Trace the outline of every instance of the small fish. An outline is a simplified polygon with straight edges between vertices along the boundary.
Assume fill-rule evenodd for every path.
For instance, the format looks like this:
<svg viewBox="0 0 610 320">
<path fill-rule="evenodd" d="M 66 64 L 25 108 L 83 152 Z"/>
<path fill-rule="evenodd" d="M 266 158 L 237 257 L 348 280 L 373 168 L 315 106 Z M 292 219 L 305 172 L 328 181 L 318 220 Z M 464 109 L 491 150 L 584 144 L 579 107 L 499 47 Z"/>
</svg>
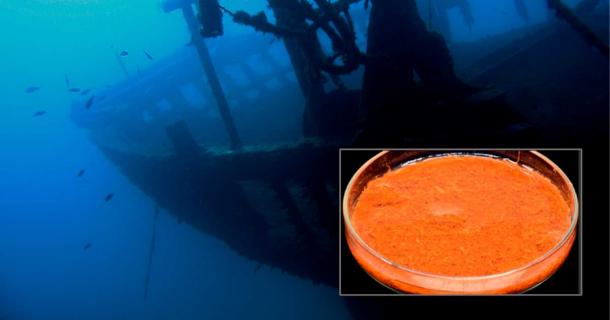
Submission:
<svg viewBox="0 0 610 320">
<path fill-rule="evenodd" d="M 85 89 L 81 91 L 81 95 L 84 96 L 91 92 L 91 89 Z"/>
<path fill-rule="evenodd" d="M 147 51 L 143 50 L 144 53 L 146 57 L 150 60 L 154 60 L 154 59 Z"/>
<path fill-rule="evenodd" d="M 114 194 L 112 193 L 108 193 L 110 194 L 107 194 L 105 198 L 104 197 L 105 202 L 109 202 L 114 196 Z"/>
<path fill-rule="evenodd" d="M 83 250 L 86 251 L 90 248 L 91 248 L 92 244 L 89 242 L 88 242 L 83 246 Z"/>
<path fill-rule="evenodd" d="M 257 272 L 261 269 L 262 265 L 260 262 L 256 267 L 255 266 L 254 272 Z"/>
<path fill-rule="evenodd" d="M 75 88 L 76 87 L 72 88 L 69 88 L 68 91 L 70 92 L 77 93 L 75 92 L 79 92 L 82 90 L 79 88 Z"/>
<path fill-rule="evenodd" d="M 122 57 L 124 57 L 128 55 L 129 54 L 128 51 L 124 50 L 123 50 L 118 54 Z"/>
<path fill-rule="evenodd" d="M 65 83 L 67 88 L 70 88 L 71 86 L 69 78 L 67 74 L 65 74 Z"/>
<path fill-rule="evenodd" d="M 25 89 L 26 94 L 27 93 L 32 93 L 37 91 L 40 90 L 40 87 L 36 86 L 31 86 Z"/>
<path fill-rule="evenodd" d="M 42 116 L 46 114 L 46 111 L 43 110 L 35 112 L 32 116 L 34 117 L 38 117 Z"/>
<path fill-rule="evenodd" d="M 77 177 L 82 177 L 86 171 L 86 169 L 82 169 L 77 173 Z"/>
<path fill-rule="evenodd" d="M 95 97 L 95 95 L 93 95 L 86 101 L 85 105 L 85 109 L 90 109 L 94 101 Z"/>
</svg>

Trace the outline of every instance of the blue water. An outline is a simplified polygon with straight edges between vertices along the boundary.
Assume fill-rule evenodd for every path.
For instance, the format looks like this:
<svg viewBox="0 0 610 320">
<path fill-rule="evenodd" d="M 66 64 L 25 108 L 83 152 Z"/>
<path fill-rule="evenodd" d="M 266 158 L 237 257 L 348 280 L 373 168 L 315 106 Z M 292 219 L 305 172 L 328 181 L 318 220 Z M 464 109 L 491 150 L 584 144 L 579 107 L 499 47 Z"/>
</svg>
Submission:
<svg viewBox="0 0 610 320">
<path fill-rule="evenodd" d="M 336 319 L 348 317 L 348 312 L 335 288 L 320 286 L 265 267 L 255 272 L 258 263 L 240 257 L 220 241 L 207 236 L 161 211 L 148 300 L 144 301 L 144 277 L 155 204 L 147 196 L 125 178 L 96 148 L 88 139 L 85 131 L 76 127 L 68 117 L 69 107 L 75 95 L 67 92 L 64 78 L 67 74 L 71 85 L 81 88 L 102 88 L 123 79 L 123 74 L 116 62 L 115 51 L 127 50 L 130 54 L 123 60 L 131 73 L 155 63 L 144 56 L 144 50 L 159 59 L 169 55 L 189 41 L 182 15 L 177 12 L 163 13 L 157 0 L 1 0 L 0 5 L 0 165 L 0 319 L 110 319 L 275 318 L 308 319 L 322 317 Z M 456 12 L 452 12 L 451 19 L 455 41 L 476 39 L 523 25 L 510 1 L 472 0 L 476 23 L 472 31 L 465 27 Z M 223 0 L 225 7 L 255 12 L 266 8 L 263 0 Z M 547 19 L 548 13 L 542 1 L 526 1 L 532 10 L 530 23 Z M 253 32 L 228 22 L 225 26 L 227 34 Z M 24 93 L 28 86 L 39 86 L 40 90 L 30 94 Z M 104 196 L 112 191 L 115 195 L 111 202 L 104 202 Z M 39 109 L 47 112 L 43 117 L 31 117 Z M 77 179 L 76 174 L 82 168 L 87 169 L 83 177 Z M 93 244 L 89 250 L 82 250 L 86 242 Z"/>
</svg>

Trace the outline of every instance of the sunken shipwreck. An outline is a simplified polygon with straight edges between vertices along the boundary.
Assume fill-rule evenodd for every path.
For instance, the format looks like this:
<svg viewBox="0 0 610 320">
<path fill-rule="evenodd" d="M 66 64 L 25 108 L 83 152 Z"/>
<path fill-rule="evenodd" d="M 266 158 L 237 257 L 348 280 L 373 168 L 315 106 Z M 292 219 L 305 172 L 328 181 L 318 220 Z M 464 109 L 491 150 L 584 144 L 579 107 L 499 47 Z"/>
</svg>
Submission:
<svg viewBox="0 0 610 320">
<path fill-rule="evenodd" d="M 436 1 L 394 0 L 268 0 L 268 11 L 257 13 L 226 9 L 219 0 L 164 0 L 161 8 L 168 14 L 181 15 L 192 39 L 179 50 L 136 73 L 125 72 L 125 80 L 95 92 L 95 100 L 79 99 L 73 102 L 71 117 L 124 175 L 177 219 L 219 239 L 241 255 L 259 263 L 317 283 L 337 286 L 339 224 L 338 147 L 414 147 L 518 144 L 522 146 L 604 137 L 608 102 L 608 2 L 600 0 L 582 0 L 574 7 L 567 7 L 561 0 L 544 0 L 551 16 L 543 22 L 530 24 L 475 41 L 461 42 L 453 39 L 448 14 L 457 12 L 466 25 L 478 21 L 467 0 Z M 223 28 L 227 23 L 244 25 L 257 33 L 242 35 L 224 35 Z M 515 0 L 515 9 L 525 21 L 529 15 L 521 0 Z"/>
</svg>

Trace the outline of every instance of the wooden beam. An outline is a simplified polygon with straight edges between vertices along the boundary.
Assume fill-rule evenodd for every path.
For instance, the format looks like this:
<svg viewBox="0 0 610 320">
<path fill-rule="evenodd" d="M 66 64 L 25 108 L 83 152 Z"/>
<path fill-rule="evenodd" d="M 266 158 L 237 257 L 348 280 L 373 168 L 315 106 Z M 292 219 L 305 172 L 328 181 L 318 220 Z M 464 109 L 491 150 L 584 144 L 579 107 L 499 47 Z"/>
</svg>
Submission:
<svg viewBox="0 0 610 320">
<path fill-rule="evenodd" d="M 164 12 L 167 13 L 177 10 L 181 9 L 185 6 L 187 5 L 191 5 L 194 1 L 195 0 L 165 0 L 161 3 L 161 7 Z"/>
<path fill-rule="evenodd" d="M 312 60 L 312 55 L 324 55 L 317 35 L 314 33 L 303 37 L 288 37 L 283 39 L 284 44 L 305 100 L 305 124 L 303 132 L 306 137 L 316 136 L 320 133 L 319 122 L 317 120 L 323 116 L 326 110 L 323 109 L 326 93 L 324 89 L 324 81 L 319 69 Z M 269 0 L 269 5 L 273 12 L 279 27 L 294 30 L 306 29 L 307 25 L 304 17 L 300 14 L 291 9 L 297 8 L 301 4 L 296 0 Z"/>
<path fill-rule="evenodd" d="M 228 133 L 230 140 L 232 150 L 239 150 L 243 147 L 232 117 L 227 100 L 217 74 L 207 47 L 204 40 L 199 33 L 199 25 L 191 4 L 188 2 L 182 8 L 182 12 L 192 39 L 192 43 L 198 54 L 209 84 L 216 101 L 220 114 Z"/>
<path fill-rule="evenodd" d="M 554 11 L 557 17 L 562 20 L 578 33 L 581 38 L 591 46 L 597 49 L 604 57 L 609 58 L 610 56 L 610 48 L 607 43 L 596 34 L 584 23 L 580 19 L 573 11 L 560 0 L 547 0 L 548 7 Z"/>
</svg>

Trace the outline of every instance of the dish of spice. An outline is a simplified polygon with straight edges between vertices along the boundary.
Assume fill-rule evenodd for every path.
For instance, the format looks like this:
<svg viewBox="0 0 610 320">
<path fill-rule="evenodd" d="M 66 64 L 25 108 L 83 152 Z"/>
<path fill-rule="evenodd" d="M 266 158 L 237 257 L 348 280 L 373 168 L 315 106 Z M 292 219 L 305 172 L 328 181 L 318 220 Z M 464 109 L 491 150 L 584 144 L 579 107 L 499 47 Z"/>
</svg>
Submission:
<svg viewBox="0 0 610 320">
<path fill-rule="evenodd" d="M 348 243 L 357 261 L 374 278 L 393 289 L 403 292 L 424 293 L 510 293 L 521 292 L 547 279 L 564 262 L 574 239 L 574 205 L 550 179 L 534 169 L 509 160 L 490 156 L 467 154 L 444 154 L 409 162 L 367 181 L 349 211 Z"/>
</svg>

